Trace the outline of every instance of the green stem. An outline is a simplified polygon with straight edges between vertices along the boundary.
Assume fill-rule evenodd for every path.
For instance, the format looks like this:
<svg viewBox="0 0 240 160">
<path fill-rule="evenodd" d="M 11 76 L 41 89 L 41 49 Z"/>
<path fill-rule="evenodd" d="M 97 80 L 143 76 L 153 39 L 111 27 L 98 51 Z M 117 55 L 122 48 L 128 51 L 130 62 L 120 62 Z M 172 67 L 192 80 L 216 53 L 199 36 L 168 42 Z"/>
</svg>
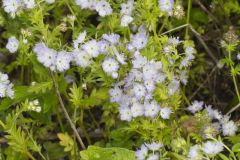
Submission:
<svg viewBox="0 0 240 160">
<path fill-rule="evenodd" d="M 33 160 L 36 160 L 30 152 L 28 152 L 26 153 L 29 158 Z"/>
<path fill-rule="evenodd" d="M 172 29 L 161 34 L 159 35 L 161 36 L 166 34 L 177 30 L 185 27 L 189 26 L 189 24 L 185 24 L 183 25 L 182 25 Z"/>
<path fill-rule="evenodd" d="M 231 74 L 233 79 L 234 85 L 238 99 L 239 103 L 240 101 L 240 96 L 237 84 L 235 74 L 234 76 L 234 72 L 233 74 L 232 71 L 234 71 L 234 68 L 232 63 L 230 63 L 231 71 Z M 228 56 L 230 61 L 232 61 L 231 58 L 231 52 L 232 51 L 228 50 Z"/>
<path fill-rule="evenodd" d="M 68 1 L 66 1 L 66 3 L 69 9 L 73 16 L 75 16 L 75 18 L 79 25 L 81 23 L 79 22 L 75 13 L 70 5 Z M 73 26 L 72 25 L 72 27 L 73 27 Z"/>
<path fill-rule="evenodd" d="M 191 10 L 192 0 L 188 0 L 188 5 L 187 18 L 187 24 L 191 23 L 190 22 L 190 16 Z M 189 37 L 189 26 L 187 26 L 186 29 L 185 35 L 185 39 L 188 39 Z"/>
<path fill-rule="evenodd" d="M 61 118 L 58 108 L 57 111 L 57 119 L 61 129 L 61 132 L 64 132 L 65 130 L 61 120 Z"/>
<path fill-rule="evenodd" d="M 190 101 L 189 101 L 184 92 L 184 91 L 181 90 L 182 96 L 185 101 L 188 105 L 191 105 Z"/>
<path fill-rule="evenodd" d="M 24 83 L 24 66 L 22 64 L 21 69 L 21 82 Z"/>
<path fill-rule="evenodd" d="M 163 30 L 166 24 L 166 20 L 165 19 L 161 27 L 158 32 L 158 34 L 162 33 Z"/>
<path fill-rule="evenodd" d="M 80 123 L 83 133 L 85 136 L 89 145 L 91 144 L 91 140 L 88 134 L 87 133 L 86 129 L 83 122 L 84 111 L 85 110 L 81 109 L 80 114 Z"/>
</svg>

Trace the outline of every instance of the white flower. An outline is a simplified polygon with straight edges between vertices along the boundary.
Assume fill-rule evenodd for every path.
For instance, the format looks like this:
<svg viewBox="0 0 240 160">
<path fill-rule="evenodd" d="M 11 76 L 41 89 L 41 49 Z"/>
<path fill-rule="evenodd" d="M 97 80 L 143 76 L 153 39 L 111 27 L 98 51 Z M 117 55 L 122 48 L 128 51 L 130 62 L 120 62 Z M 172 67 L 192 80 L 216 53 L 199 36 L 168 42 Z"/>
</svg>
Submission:
<svg viewBox="0 0 240 160">
<path fill-rule="evenodd" d="M 188 81 L 187 80 L 187 72 L 186 71 L 182 71 L 180 75 L 180 81 L 185 85 L 186 85 Z"/>
<path fill-rule="evenodd" d="M 148 160 L 159 160 L 160 158 L 158 153 L 154 153 L 150 155 L 147 159 Z"/>
<path fill-rule="evenodd" d="M 126 27 L 133 21 L 133 17 L 128 15 L 123 15 L 121 18 L 121 26 Z"/>
<path fill-rule="evenodd" d="M 237 59 L 240 60 L 240 53 L 237 54 Z"/>
<path fill-rule="evenodd" d="M 119 41 L 120 35 L 113 33 L 109 34 L 103 34 L 102 37 L 103 39 L 108 41 L 109 43 L 113 44 L 113 45 L 118 43 Z"/>
<path fill-rule="evenodd" d="M 91 0 L 75 0 L 76 4 L 78 5 L 83 9 L 90 8 L 91 6 L 94 2 Z"/>
<path fill-rule="evenodd" d="M 71 54 L 64 51 L 62 51 L 57 54 L 56 63 L 56 67 L 59 72 L 62 72 L 69 69 L 70 67 L 70 63 L 72 59 L 72 58 Z"/>
<path fill-rule="evenodd" d="M 108 42 L 105 40 L 101 40 L 98 42 L 99 52 L 105 54 L 108 50 L 110 45 L 109 42 Z"/>
<path fill-rule="evenodd" d="M 168 12 L 169 15 L 173 14 L 172 13 L 172 9 L 174 4 L 174 0 L 159 0 L 158 3 L 159 1 L 159 6 L 162 11 L 164 11 Z"/>
<path fill-rule="evenodd" d="M 117 72 L 119 68 L 119 65 L 117 61 L 112 58 L 107 58 L 103 61 L 102 66 L 102 67 L 104 71 L 105 72 L 109 74 L 112 74 L 113 72 Z"/>
<path fill-rule="evenodd" d="M 168 86 L 168 93 L 170 96 L 174 94 L 179 88 L 180 82 L 178 80 L 174 79 L 172 81 Z"/>
<path fill-rule="evenodd" d="M 171 110 L 170 108 L 166 107 L 160 109 L 160 114 L 163 119 L 169 119 L 170 118 Z"/>
<path fill-rule="evenodd" d="M 96 11 L 98 12 L 100 16 L 105 17 L 103 16 L 110 15 L 112 13 L 112 9 L 109 3 L 104 0 L 100 0 L 99 3 L 98 1 L 95 7 Z"/>
<path fill-rule="evenodd" d="M 32 111 L 39 112 L 41 112 L 42 108 L 40 105 L 38 100 L 33 100 L 35 101 L 30 101 L 28 105 L 28 109 Z"/>
<path fill-rule="evenodd" d="M 114 79 L 118 78 L 118 73 L 116 72 L 112 72 L 111 77 L 112 75 L 113 80 Z"/>
<path fill-rule="evenodd" d="M 124 65 L 126 64 L 126 60 L 123 54 L 115 53 L 116 58 L 118 61 L 120 63 Z"/>
<path fill-rule="evenodd" d="M 131 15 L 133 10 L 134 10 L 134 4 L 133 6 L 134 1 L 132 0 L 130 0 L 126 3 L 122 3 L 121 5 L 121 9 L 120 14 L 123 15 L 129 15 L 130 16 Z"/>
<path fill-rule="evenodd" d="M 235 134 L 238 129 L 237 125 L 232 121 L 230 121 L 222 123 L 222 131 L 224 136 L 231 136 L 235 135 Z"/>
<path fill-rule="evenodd" d="M 26 8 L 31 9 L 35 7 L 35 0 L 23 0 L 23 1 L 26 6 Z"/>
<path fill-rule="evenodd" d="M 133 103 L 131 108 L 132 116 L 135 117 L 142 116 L 144 113 L 144 106 L 138 102 L 134 102 L 136 103 Z"/>
<path fill-rule="evenodd" d="M 205 106 L 207 114 L 211 119 L 218 119 L 219 120 L 223 118 L 221 117 L 223 117 L 221 113 L 217 110 L 212 109 L 212 106 L 211 105 L 207 105 Z"/>
<path fill-rule="evenodd" d="M 51 4 L 55 2 L 55 0 L 44 0 L 48 3 Z"/>
<path fill-rule="evenodd" d="M 122 98 L 123 92 L 119 87 L 115 86 L 115 87 L 110 89 L 109 92 L 109 93 L 111 97 L 110 101 L 113 102 L 120 102 L 121 98 Z"/>
<path fill-rule="evenodd" d="M 147 117 L 151 117 L 152 118 L 156 117 L 160 110 L 160 108 L 156 101 L 152 101 L 151 103 L 146 102 L 144 105 L 145 111 L 145 116 Z"/>
<path fill-rule="evenodd" d="M 11 14 L 13 17 L 17 11 L 17 10 L 21 5 L 21 1 L 19 0 L 4 0 L 2 1 L 3 3 L 4 11 Z"/>
<path fill-rule="evenodd" d="M 188 55 L 190 55 L 194 53 L 194 48 L 190 46 L 188 46 L 187 48 L 186 46 L 185 53 Z"/>
<path fill-rule="evenodd" d="M 130 108 L 126 107 L 119 107 L 120 119 L 124 121 L 131 121 L 132 117 L 132 114 Z"/>
<path fill-rule="evenodd" d="M 182 42 L 182 41 L 179 40 L 179 37 L 172 37 L 168 39 L 168 44 L 175 45 L 176 46 Z"/>
<path fill-rule="evenodd" d="M 135 152 L 135 154 L 137 158 L 137 160 L 145 160 L 145 159 L 148 154 L 148 148 L 143 144 L 142 144 L 140 149 Z"/>
<path fill-rule="evenodd" d="M 189 106 L 188 109 L 190 112 L 194 113 L 198 111 L 202 110 L 204 102 L 202 101 L 198 101 L 196 100 L 192 103 L 193 104 Z"/>
<path fill-rule="evenodd" d="M 147 61 L 146 57 L 140 56 L 142 55 L 137 55 L 137 57 L 136 55 L 132 61 L 133 67 L 134 68 L 142 68 L 144 66 L 146 66 L 144 65 L 148 62 Z"/>
<path fill-rule="evenodd" d="M 147 80 L 143 82 L 145 83 L 144 84 L 146 88 L 148 91 L 149 92 L 150 92 L 154 91 L 155 87 L 155 82 L 152 80 Z"/>
<path fill-rule="evenodd" d="M 98 42 L 95 40 L 91 40 L 87 42 L 83 45 L 82 46 L 82 47 L 89 55 L 93 57 L 97 57 L 99 54 L 98 46 Z"/>
<path fill-rule="evenodd" d="M 2 98 L 7 97 L 12 98 L 14 97 L 13 84 L 9 82 L 11 81 L 8 80 L 8 75 L 6 74 L 2 74 L 4 73 L 0 72 L 0 98 Z"/>
<path fill-rule="evenodd" d="M 90 65 L 91 63 L 91 56 L 86 52 L 84 50 L 78 49 L 79 50 L 75 50 L 73 53 L 73 60 L 77 65 L 85 68 L 86 67 Z"/>
<path fill-rule="evenodd" d="M 187 160 L 201 160 L 202 158 L 202 156 L 200 152 L 200 146 L 199 145 L 195 145 L 191 147 L 188 153 L 188 157 L 189 159 Z"/>
<path fill-rule="evenodd" d="M 131 42 L 132 46 L 138 50 L 139 50 L 143 49 L 146 45 L 148 41 L 147 35 L 144 33 L 138 33 L 136 34 L 131 36 Z"/>
<path fill-rule="evenodd" d="M 36 44 L 33 50 L 37 55 L 37 58 L 39 62 L 40 62 L 46 67 L 50 68 L 51 70 L 55 70 L 55 64 L 57 56 L 57 51 L 56 51 L 45 46 L 45 44 L 41 43 L 37 43 L 39 44 Z"/>
<path fill-rule="evenodd" d="M 135 84 L 134 85 L 132 91 L 132 92 L 136 97 L 136 98 L 140 99 L 146 95 L 146 89 L 143 84 L 139 84 L 137 83 Z"/>
<path fill-rule="evenodd" d="M 7 43 L 6 47 L 9 51 L 11 53 L 15 53 L 17 50 L 19 45 L 19 41 L 13 36 L 8 39 L 8 43 Z"/>
<path fill-rule="evenodd" d="M 163 147 L 163 144 L 161 143 L 151 142 L 153 143 L 145 143 L 145 144 L 148 148 L 154 152 L 158 150 L 162 147 Z"/>
<path fill-rule="evenodd" d="M 158 71 L 156 65 L 153 63 L 148 63 L 144 65 L 143 70 L 143 74 L 144 80 L 154 80 L 156 77 L 158 73 Z"/>
<path fill-rule="evenodd" d="M 86 37 L 86 33 L 87 35 L 86 31 L 84 31 L 82 32 L 78 35 L 77 39 L 73 41 L 74 47 L 76 49 L 80 48 L 79 47 L 78 48 L 79 44 L 83 43 Z"/>
<path fill-rule="evenodd" d="M 28 40 L 27 39 L 23 39 L 23 43 L 26 44 L 28 43 Z"/>
<path fill-rule="evenodd" d="M 203 152 L 208 155 L 213 156 L 219 153 L 220 152 L 222 152 L 224 148 L 223 149 L 223 145 L 222 142 L 218 142 L 208 141 L 204 143 L 202 147 Z"/>
</svg>

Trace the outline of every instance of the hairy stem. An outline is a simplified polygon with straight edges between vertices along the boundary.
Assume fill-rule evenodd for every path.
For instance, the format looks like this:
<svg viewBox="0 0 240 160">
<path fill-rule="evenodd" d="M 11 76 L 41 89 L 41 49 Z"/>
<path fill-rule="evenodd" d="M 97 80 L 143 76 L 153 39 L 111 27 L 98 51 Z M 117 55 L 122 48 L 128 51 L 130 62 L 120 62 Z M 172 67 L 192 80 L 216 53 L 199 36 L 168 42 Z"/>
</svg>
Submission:
<svg viewBox="0 0 240 160">
<path fill-rule="evenodd" d="M 53 73 L 54 72 L 51 72 L 51 76 L 55 89 L 57 95 L 60 103 L 60 105 L 69 123 L 71 127 L 74 132 L 75 135 L 80 144 L 83 149 L 87 149 L 86 148 L 82 140 L 82 139 L 79 134 L 76 128 L 69 115 L 66 109 L 61 96 L 59 89 L 54 76 Z"/>
<path fill-rule="evenodd" d="M 234 68 L 232 63 L 230 63 L 231 73 L 233 80 L 235 89 L 238 99 L 239 103 L 240 101 L 240 96 L 237 84 L 235 75 L 233 75 L 235 74 L 231 72 L 235 69 Z M 231 58 L 231 53 L 229 49 L 228 52 L 228 57 L 230 61 L 232 61 Z"/>
</svg>

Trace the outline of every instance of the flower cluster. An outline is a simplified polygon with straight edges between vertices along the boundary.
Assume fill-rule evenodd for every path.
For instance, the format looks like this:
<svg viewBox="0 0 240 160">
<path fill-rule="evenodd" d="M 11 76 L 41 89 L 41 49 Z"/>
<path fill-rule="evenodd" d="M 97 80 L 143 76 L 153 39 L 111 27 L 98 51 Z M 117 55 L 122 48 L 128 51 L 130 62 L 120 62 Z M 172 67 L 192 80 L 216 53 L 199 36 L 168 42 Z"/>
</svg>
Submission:
<svg viewBox="0 0 240 160">
<path fill-rule="evenodd" d="M 219 153 L 223 151 L 224 147 L 223 149 L 223 144 L 222 142 L 214 141 L 208 141 L 204 143 L 203 142 L 202 146 L 200 145 L 196 145 L 192 146 L 189 150 L 188 157 L 189 160 L 202 160 L 203 156 L 203 154 L 208 155 L 206 156 L 212 157 Z"/>
<path fill-rule="evenodd" d="M 42 108 L 40 105 L 38 100 L 32 100 L 34 101 L 30 101 L 28 104 L 28 110 L 37 112 L 41 112 Z"/>
<path fill-rule="evenodd" d="M 168 13 L 168 15 L 172 15 L 173 6 L 174 4 L 174 0 L 160 0 L 158 1 L 159 3 L 160 10 Z"/>
<path fill-rule="evenodd" d="M 151 142 L 153 143 L 148 143 L 142 144 L 140 149 L 135 152 L 135 154 L 138 160 L 158 160 L 160 159 L 160 155 L 158 151 L 163 147 L 163 144 L 158 142 Z"/>
<path fill-rule="evenodd" d="M 75 0 L 76 4 L 80 6 L 83 10 L 84 9 L 96 10 L 101 17 L 102 17 L 112 14 L 112 9 L 109 3 L 105 0 L 101 0 L 97 1 L 93 0 Z"/>
<path fill-rule="evenodd" d="M 134 9 L 134 1 L 132 0 L 130 0 L 126 3 L 122 3 L 121 6 L 121 12 L 120 10 L 121 18 L 121 26 L 125 27 L 129 25 L 133 20 L 132 13 Z"/>
<path fill-rule="evenodd" d="M 171 113 L 171 109 L 167 107 L 160 107 L 158 103 L 153 99 L 153 93 L 157 83 L 163 83 L 166 77 L 166 76 L 162 71 L 162 64 L 153 60 L 149 61 L 144 57 L 137 52 L 134 57 L 133 62 L 133 67 L 130 72 L 125 79 L 125 80 L 120 83 L 115 84 L 113 89 L 112 87 L 109 92 L 111 96 L 111 102 L 117 102 L 120 106 L 119 108 L 121 120 L 125 120 L 130 121 L 134 117 L 144 116 L 153 118 L 160 114 L 163 119 L 168 119 Z M 122 83 L 124 85 L 123 89 L 120 88 Z"/>
<path fill-rule="evenodd" d="M 2 98 L 7 97 L 12 98 L 14 97 L 13 84 L 11 83 L 10 82 L 8 78 L 8 75 L 6 74 L 2 74 L 4 73 L 0 72 L 0 98 Z"/>
<path fill-rule="evenodd" d="M 40 43 L 36 44 L 33 50 L 37 55 L 37 57 L 38 61 L 42 63 L 44 66 L 49 68 L 53 71 L 56 69 L 60 72 L 67 70 L 70 68 L 70 63 L 72 59 L 72 58 L 71 54 L 65 51 L 62 51 L 58 52 L 53 49 L 48 48 L 44 43 Z"/>
<path fill-rule="evenodd" d="M 3 2 L 3 7 L 5 12 L 9 13 L 12 17 L 15 17 L 16 13 L 19 9 L 33 9 L 36 5 L 35 0 L 5 0 L 1 1 Z M 56 0 L 46 0 L 47 3 L 52 3 Z"/>
<path fill-rule="evenodd" d="M 168 95 L 171 96 L 178 91 L 180 86 L 180 82 L 186 85 L 187 81 L 186 76 L 186 71 L 184 68 L 190 65 L 191 61 L 186 61 L 187 65 L 180 67 L 183 69 L 179 75 L 175 74 L 170 79 L 168 76 L 169 73 L 164 70 L 163 64 L 159 61 L 152 60 L 148 60 L 146 57 L 141 55 L 141 51 L 145 48 L 148 42 L 148 39 L 145 28 L 141 26 L 136 34 L 132 35 L 130 41 L 126 46 L 129 52 L 133 53 L 132 62 L 132 68 L 128 74 L 125 79 L 115 84 L 112 89 L 108 90 L 111 97 L 111 102 L 115 102 L 119 105 L 119 109 L 120 115 L 121 120 L 131 121 L 133 118 L 143 116 L 153 118 L 160 115 L 162 119 L 169 119 L 172 111 L 166 104 L 160 106 L 154 98 L 154 92 L 159 84 L 167 86 L 168 91 Z M 163 54 L 171 63 L 174 67 L 174 61 L 178 60 L 172 58 L 174 54 L 178 54 L 177 46 L 182 43 L 179 39 L 175 37 L 171 38 L 164 37 Z M 192 55 L 194 54 L 195 50 L 188 45 L 186 47 L 186 52 Z M 184 61 L 187 56 L 189 55 L 183 54 L 181 60 Z M 193 50 L 189 51 L 190 47 Z M 117 66 L 115 63 L 115 69 Z"/>
<path fill-rule="evenodd" d="M 38 61 L 42 63 L 45 67 L 49 68 L 53 71 L 56 70 L 62 72 L 68 70 L 72 61 L 76 65 L 84 68 L 89 66 L 93 62 L 94 58 L 97 58 L 99 54 L 104 54 L 105 58 L 102 64 L 103 71 L 114 78 L 118 78 L 118 71 L 120 64 L 124 65 L 126 64 L 124 55 L 123 53 L 119 53 L 116 46 L 119 44 L 119 40 L 120 36 L 117 34 L 111 33 L 113 34 L 103 34 L 100 40 L 92 39 L 85 42 L 86 32 L 80 33 L 78 37 L 73 42 L 74 50 L 70 52 L 64 51 L 57 51 L 53 49 L 47 47 L 44 43 L 40 43 L 36 44 L 33 50 L 36 53 Z"/>
<path fill-rule="evenodd" d="M 230 121 L 230 116 L 226 115 L 222 115 L 218 110 L 214 109 L 211 108 L 213 107 L 209 105 L 205 105 L 205 109 L 207 117 L 211 120 L 214 121 L 214 125 L 218 127 L 215 127 L 213 128 L 217 130 L 218 133 L 221 129 L 223 135 L 226 136 L 231 136 L 235 135 L 236 132 L 238 127 L 237 126 L 231 119 Z M 193 113 L 197 113 L 195 112 L 202 110 L 204 105 L 204 102 L 200 101 L 194 101 L 188 108 L 189 111 Z M 217 120 L 218 122 L 215 121 Z"/>
</svg>

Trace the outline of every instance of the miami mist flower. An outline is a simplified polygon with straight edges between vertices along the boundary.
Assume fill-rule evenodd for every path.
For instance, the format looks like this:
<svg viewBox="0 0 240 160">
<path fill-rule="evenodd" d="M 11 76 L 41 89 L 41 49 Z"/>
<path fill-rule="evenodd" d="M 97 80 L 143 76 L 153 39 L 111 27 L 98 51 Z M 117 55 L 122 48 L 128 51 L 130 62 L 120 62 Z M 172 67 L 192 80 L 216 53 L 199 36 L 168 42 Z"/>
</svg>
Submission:
<svg viewBox="0 0 240 160">
<path fill-rule="evenodd" d="M 111 58 L 107 58 L 103 61 L 102 66 L 102 67 L 105 73 L 106 72 L 108 74 L 112 75 L 113 78 L 116 78 L 118 77 L 115 77 L 115 73 L 116 75 L 119 67 L 119 64 L 115 59 Z"/>
<path fill-rule="evenodd" d="M 8 43 L 7 43 L 6 47 L 9 51 L 11 53 L 15 53 L 17 50 L 19 45 L 19 41 L 13 36 L 8 39 Z"/>
<path fill-rule="evenodd" d="M 159 1 L 159 6 L 161 11 L 164 11 L 168 13 L 168 15 L 172 15 L 172 11 L 174 3 L 174 0 L 159 0 L 158 3 Z"/>
<path fill-rule="evenodd" d="M 13 16 L 15 16 L 15 14 L 20 6 L 21 6 L 21 1 L 19 0 L 4 0 L 2 1 L 3 5 L 4 11 L 12 15 Z"/>
<path fill-rule="evenodd" d="M 0 73 L 0 98 L 2 98 L 7 97 L 12 98 L 14 97 L 13 84 L 11 83 L 10 82 L 8 78 L 8 75 L 1 72 Z"/>
<path fill-rule="evenodd" d="M 204 143 L 202 147 L 203 152 L 208 155 L 211 156 L 213 156 L 223 151 L 224 147 L 223 149 L 223 144 L 220 142 L 208 141 Z"/>
</svg>

